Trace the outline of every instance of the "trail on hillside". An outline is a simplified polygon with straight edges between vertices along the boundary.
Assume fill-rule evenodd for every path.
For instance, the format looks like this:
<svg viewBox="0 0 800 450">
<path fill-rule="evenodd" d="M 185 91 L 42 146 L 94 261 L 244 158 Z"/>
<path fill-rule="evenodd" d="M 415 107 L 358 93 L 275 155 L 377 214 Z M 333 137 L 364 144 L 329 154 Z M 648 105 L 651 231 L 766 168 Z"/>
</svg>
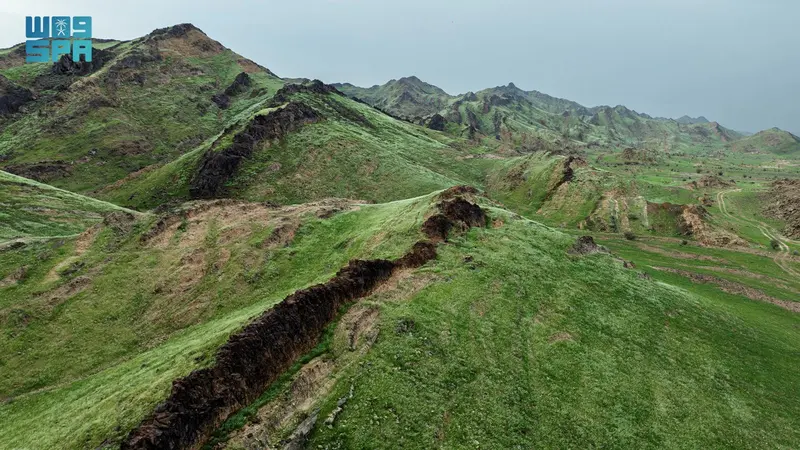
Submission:
<svg viewBox="0 0 800 450">
<path fill-rule="evenodd" d="M 800 273 L 791 267 L 788 260 L 791 256 L 791 250 L 785 241 L 793 242 L 783 237 L 774 229 L 765 223 L 742 217 L 736 217 L 729 212 L 725 203 L 725 194 L 733 192 L 740 192 L 742 189 L 734 189 L 732 190 L 717 192 L 717 199 L 719 207 L 723 214 L 729 218 L 735 220 L 740 220 L 757 227 L 762 234 L 771 241 L 777 242 L 779 246 L 779 254 L 773 258 L 774 262 L 783 270 L 788 274 L 796 277 L 800 277 Z"/>
</svg>

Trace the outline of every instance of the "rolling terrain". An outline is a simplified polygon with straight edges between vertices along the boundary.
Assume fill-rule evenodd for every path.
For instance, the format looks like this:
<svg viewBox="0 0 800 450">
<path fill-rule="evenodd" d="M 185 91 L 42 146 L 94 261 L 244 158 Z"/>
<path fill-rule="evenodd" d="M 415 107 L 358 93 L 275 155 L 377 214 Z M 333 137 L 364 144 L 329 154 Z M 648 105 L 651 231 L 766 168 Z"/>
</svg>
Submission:
<svg viewBox="0 0 800 450">
<path fill-rule="evenodd" d="M 590 107 L 511 84 L 455 96 L 412 76 L 369 88 L 281 77 L 225 47 L 190 24 L 157 30 L 132 41 L 96 40 L 94 63 L 23 64 L 22 46 L 0 52 L 0 448 L 244 449 L 267 448 L 792 448 L 800 446 L 800 249 L 797 185 L 800 174 L 798 138 L 777 128 L 746 136 L 705 118 L 660 119 L 622 107 Z"/>
</svg>

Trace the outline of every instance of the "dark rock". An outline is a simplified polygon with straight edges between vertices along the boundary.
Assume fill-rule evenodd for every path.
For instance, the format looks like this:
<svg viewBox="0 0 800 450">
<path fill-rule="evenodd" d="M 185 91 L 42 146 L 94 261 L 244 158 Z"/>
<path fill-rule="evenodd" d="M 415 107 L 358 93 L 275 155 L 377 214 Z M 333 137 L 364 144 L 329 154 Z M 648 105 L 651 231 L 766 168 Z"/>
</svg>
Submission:
<svg viewBox="0 0 800 450">
<path fill-rule="evenodd" d="M 581 255 L 586 255 L 594 253 L 602 252 L 604 253 L 608 251 L 605 248 L 596 244 L 592 236 L 579 236 L 576 242 L 573 246 L 569 251 L 570 254 Z"/>
<path fill-rule="evenodd" d="M 202 30 L 190 23 L 184 23 L 164 28 L 156 29 L 147 36 L 148 39 L 155 39 L 157 40 L 162 39 L 175 38 L 184 36 L 194 29 L 202 33 Z"/>
<path fill-rule="evenodd" d="M 224 92 L 225 95 L 231 96 L 235 96 L 243 92 L 252 85 L 252 81 L 249 75 L 244 72 L 239 73 L 232 83 Z"/>
<path fill-rule="evenodd" d="M 51 69 L 51 74 L 56 75 L 61 75 L 84 76 L 92 73 L 98 70 L 107 62 L 114 57 L 110 52 L 92 48 L 92 61 L 88 62 L 83 60 L 73 61 L 72 56 L 68 54 L 62 55 L 58 62 L 54 63 Z"/>
<path fill-rule="evenodd" d="M 46 182 L 53 179 L 62 178 L 70 175 L 72 171 L 72 166 L 68 163 L 64 161 L 45 161 L 37 163 L 11 165 L 4 167 L 5 171 L 27 178 L 42 182 Z"/>
<path fill-rule="evenodd" d="M 227 109 L 230 105 L 231 98 L 227 95 L 223 93 L 224 94 L 217 94 L 212 96 L 211 100 L 221 109 Z"/>
<path fill-rule="evenodd" d="M 160 53 L 155 46 L 145 46 L 142 48 L 138 48 L 132 51 L 109 68 L 109 72 L 118 72 L 125 69 L 137 69 L 151 62 L 157 62 L 162 60 Z"/>
<path fill-rule="evenodd" d="M 431 118 L 428 124 L 428 128 L 439 131 L 444 131 L 446 123 L 445 119 L 441 114 L 435 113 Z"/>
<path fill-rule="evenodd" d="M 272 107 L 278 106 L 289 101 L 292 94 L 298 93 L 335 94 L 345 96 L 333 86 L 325 84 L 319 80 L 313 80 L 312 82 L 303 84 L 295 84 L 293 83 L 287 84 L 280 88 L 269 102 L 269 106 Z"/>
<path fill-rule="evenodd" d="M 213 431 L 235 411 L 251 403 L 299 358 L 316 346 L 325 328 L 337 315 L 341 308 L 357 299 L 367 295 L 389 278 L 396 269 L 417 267 L 436 256 L 433 244 L 421 242 L 416 245 L 409 254 L 397 261 L 381 260 L 363 261 L 354 259 L 330 281 L 295 292 L 234 335 L 218 350 L 212 366 L 194 371 L 187 376 L 173 382 L 172 392 L 165 402 L 157 406 L 154 412 L 129 434 L 121 446 L 121 450 L 199 448 Z M 310 430 L 313 424 L 301 428 Z"/>
<path fill-rule="evenodd" d="M 427 219 L 423 224 L 422 231 L 431 239 L 435 241 L 446 241 L 451 230 L 457 227 L 463 230 L 473 227 L 485 227 L 487 218 L 483 209 L 461 197 L 457 197 L 450 200 L 446 200 L 438 204 L 439 214 L 435 214 Z"/>
<path fill-rule="evenodd" d="M 23 105 L 34 100 L 34 96 L 31 91 L 23 87 L 16 85 L 5 77 L 0 74 L 0 116 L 5 115 L 9 115 L 18 112 Z"/>
<path fill-rule="evenodd" d="M 251 122 L 246 129 L 234 136 L 233 142 L 229 147 L 220 150 L 214 146 L 205 153 L 190 186 L 190 195 L 194 198 L 212 198 L 218 196 L 222 193 L 225 184 L 235 173 L 242 160 L 250 156 L 259 142 L 278 139 L 306 124 L 319 120 L 319 115 L 311 108 L 302 103 L 292 102 L 283 107 L 266 115 L 256 116 Z"/>
</svg>

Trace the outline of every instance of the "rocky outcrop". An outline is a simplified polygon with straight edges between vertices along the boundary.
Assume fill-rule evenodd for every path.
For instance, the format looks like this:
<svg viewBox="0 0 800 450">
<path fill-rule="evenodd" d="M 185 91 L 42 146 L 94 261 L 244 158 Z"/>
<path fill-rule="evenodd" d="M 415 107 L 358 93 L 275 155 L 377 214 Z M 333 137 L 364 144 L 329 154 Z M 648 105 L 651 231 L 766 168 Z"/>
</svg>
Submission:
<svg viewBox="0 0 800 450">
<path fill-rule="evenodd" d="M 92 61 L 88 62 L 83 60 L 73 61 L 72 56 L 68 54 L 62 55 L 58 62 L 54 63 L 51 69 L 51 74 L 56 75 L 62 75 L 85 76 L 98 70 L 114 56 L 111 53 L 106 51 L 92 48 Z"/>
<path fill-rule="evenodd" d="M 578 237 L 575 244 L 569 249 L 568 253 L 575 255 L 586 255 L 594 253 L 607 253 L 608 251 L 603 247 L 596 244 L 592 236 L 586 236 Z"/>
<path fill-rule="evenodd" d="M 446 241 L 450 233 L 454 228 L 464 230 L 474 227 L 485 227 L 487 219 L 484 211 L 478 206 L 466 200 L 460 196 L 453 198 L 444 200 L 437 205 L 439 213 L 431 216 L 423 223 L 422 229 L 426 236 L 434 241 Z"/>
<path fill-rule="evenodd" d="M 240 94 L 245 91 L 252 85 L 252 81 L 249 75 L 244 72 L 240 72 L 235 78 L 231 85 L 226 88 L 224 92 L 227 95 L 231 96 L 235 96 Z"/>
<path fill-rule="evenodd" d="M 432 242 L 419 242 L 402 258 L 395 260 L 353 260 L 330 281 L 294 293 L 234 335 L 218 351 L 213 366 L 195 371 L 185 377 L 175 381 L 170 396 L 128 436 L 121 446 L 122 450 L 143 449 L 193 449 L 201 446 L 213 430 L 237 410 L 251 403 L 300 357 L 316 346 L 325 328 L 337 315 L 341 308 L 357 299 L 368 295 L 398 269 L 419 267 L 437 256 L 435 246 Z M 467 207 L 454 206 L 445 210 L 452 211 L 468 210 L 467 218 L 478 214 L 475 204 Z M 460 211 L 457 217 L 464 217 Z"/>
<path fill-rule="evenodd" d="M 46 182 L 55 179 L 62 178 L 68 176 L 72 173 L 72 165 L 65 161 L 44 161 L 39 163 L 21 164 L 10 165 L 3 168 L 7 172 L 41 182 Z"/>
<path fill-rule="evenodd" d="M 232 84 L 225 89 L 224 92 L 217 94 L 212 97 L 212 101 L 222 109 L 225 109 L 229 107 L 232 97 L 236 96 L 244 92 L 252 85 L 252 81 L 249 75 L 244 72 L 239 73 L 232 83 Z"/>
<path fill-rule="evenodd" d="M 794 239 L 800 239 L 800 180 L 783 179 L 775 181 L 772 185 L 770 190 L 763 198 L 765 206 L 763 211 L 769 216 L 787 222 L 783 232 L 784 235 Z"/>
<path fill-rule="evenodd" d="M 440 114 L 437 113 L 432 116 L 428 122 L 427 127 L 434 130 L 440 131 L 444 131 L 446 123 L 446 119 Z"/>
<path fill-rule="evenodd" d="M 313 80 L 312 82 L 303 84 L 287 84 L 278 90 L 269 103 L 272 106 L 276 106 L 290 101 L 291 95 L 298 93 L 333 94 L 344 96 L 341 92 L 337 90 L 334 86 L 325 84 L 319 80 Z"/>
<path fill-rule="evenodd" d="M 225 184 L 236 172 L 242 161 L 251 156 L 257 144 L 262 142 L 280 139 L 288 133 L 297 129 L 306 124 L 319 120 L 319 115 L 310 107 L 302 103 L 292 102 L 283 107 L 266 115 L 256 116 L 244 130 L 236 134 L 231 145 L 223 149 L 216 148 L 216 145 L 207 151 L 200 162 L 198 168 L 190 186 L 190 195 L 194 198 L 212 198 L 223 194 Z"/>
<path fill-rule="evenodd" d="M 687 188 L 694 190 L 701 189 L 716 189 L 727 188 L 736 186 L 735 180 L 727 181 L 715 175 L 708 175 L 698 179 L 700 180 L 693 181 L 687 185 Z"/>
<path fill-rule="evenodd" d="M 29 90 L 13 83 L 5 77 L 0 74 L 0 116 L 12 114 L 18 112 L 21 107 L 27 103 L 33 101 L 34 97 L 33 93 Z"/>
</svg>

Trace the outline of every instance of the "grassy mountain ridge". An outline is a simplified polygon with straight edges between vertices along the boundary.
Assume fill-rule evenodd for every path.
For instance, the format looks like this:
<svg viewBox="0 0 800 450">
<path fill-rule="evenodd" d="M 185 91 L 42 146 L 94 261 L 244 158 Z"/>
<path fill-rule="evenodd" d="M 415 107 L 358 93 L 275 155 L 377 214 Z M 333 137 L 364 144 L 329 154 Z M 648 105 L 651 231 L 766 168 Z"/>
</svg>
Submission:
<svg viewBox="0 0 800 450">
<path fill-rule="evenodd" d="M 132 212 L 112 204 L 59 189 L 11 174 L 0 171 L 0 220 L 0 242 L 11 240 L 31 238 L 43 238 L 79 234 L 91 225 L 102 221 L 105 215 L 114 212 Z"/>
<path fill-rule="evenodd" d="M 735 151 L 745 151 L 749 148 L 762 148 L 767 151 L 779 153 L 795 152 L 794 147 L 785 145 L 780 138 L 761 139 L 755 144 L 749 143 L 746 135 L 724 127 L 701 116 L 697 118 L 686 116 L 676 119 L 657 118 L 630 110 L 622 105 L 587 107 L 572 101 L 555 97 L 536 91 L 524 91 L 512 83 L 461 95 L 448 95 L 444 91 L 414 77 L 409 77 L 366 89 L 347 84 L 336 85 L 344 92 L 396 116 L 431 125 L 432 116 L 438 115 L 446 119 L 446 124 L 435 121 L 435 128 L 461 135 L 476 131 L 487 137 L 507 140 L 512 148 L 525 147 L 525 136 L 541 137 L 551 142 L 564 139 L 588 145 L 614 146 L 644 145 L 663 148 L 667 151 L 680 151 L 729 149 Z"/>
<path fill-rule="evenodd" d="M 276 97 L 257 105 L 219 135 L 177 160 L 151 171 L 136 175 L 118 186 L 111 186 L 98 194 L 102 198 L 133 207 L 153 207 L 166 201 L 191 199 L 190 185 L 202 176 L 201 167 L 210 154 L 228 155 L 237 161 L 221 186 L 225 195 L 255 201 L 275 201 L 286 204 L 310 201 L 331 196 L 378 201 L 387 201 L 420 195 L 430 191 L 464 183 L 481 184 L 482 171 L 478 162 L 465 158 L 481 151 L 465 150 L 453 145 L 452 139 L 392 118 L 329 89 L 320 82 L 308 85 L 289 85 L 277 93 Z M 261 118 L 280 127 L 289 126 L 284 131 L 261 138 L 248 145 L 247 157 L 238 157 L 237 136 L 247 134 L 250 126 Z M 279 117 L 286 105 L 300 105 L 308 114 L 303 125 L 297 125 L 299 118 L 288 115 Z"/>
<path fill-rule="evenodd" d="M 96 46 L 92 64 L 74 63 L 66 57 L 59 63 L 25 64 L 13 58 L 14 52 L 0 57 L 0 68 L 0 74 L 32 93 L 32 98 L 19 107 L 19 111 L 0 115 L 3 130 L 0 136 L 0 164 L 5 170 L 80 192 L 91 192 L 146 167 L 174 159 L 215 133 L 236 115 L 277 90 L 283 83 L 270 72 L 212 40 L 194 26 L 186 24 L 155 31 L 148 35 L 131 41 L 111 43 Z M 226 94 L 241 73 L 246 73 L 248 83 L 231 96 Z"/>
</svg>

